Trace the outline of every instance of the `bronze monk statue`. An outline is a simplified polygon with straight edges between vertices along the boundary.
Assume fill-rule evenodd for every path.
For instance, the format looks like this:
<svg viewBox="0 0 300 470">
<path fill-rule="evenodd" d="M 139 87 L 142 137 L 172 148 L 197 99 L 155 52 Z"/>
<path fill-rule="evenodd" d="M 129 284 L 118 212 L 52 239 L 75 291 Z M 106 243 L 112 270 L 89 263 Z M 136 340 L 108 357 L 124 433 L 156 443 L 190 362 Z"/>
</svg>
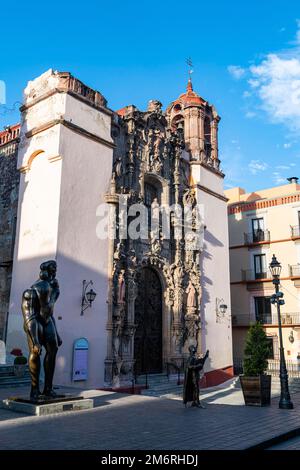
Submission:
<svg viewBox="0 0 300 470">
<path fill-rule="evenodd" d="M 57 265 L 56 261 L 51 260 L 41 263 L 39 279 L 28 289 L 23 293 L 22 300 L 22 310 L 24 321 L 24 329 L 27 335 L 29 354 L 28 364 L 31 377 L 31 385 L 30 400 L 37 401 L 41 395 L 52 398 L 56 398 L 56 394 L 53 389 L 53 380 L 57 350 L 62 343 L 62 341 L 57 331 L 55 320 L 53 315 L 54 305 L 60 294 L 58 282 L 56 278 Z M 40 366 L 40 355 L 42 351 L 42 345 L 46 352 L 44 360 L 44 365 L 45 381 L 42 395 L 39 388 Z"/>
<path fill-rule="evenodd" d="M 200 392 L 199 387 L 200 372 L 203 368 L 206 360 L 210 352 L 207 350 L 203 358 L 196 357 L 197 348 L 192 344 L 189 348 L 190 356 L 187 361 L 185 372 L 183 391 L 183 402 L 186 406 L 187 402 L 192 402 L 192 406 L 200 408 L 205 408 L 200 402 L 199 395 Z"/>
</svg>

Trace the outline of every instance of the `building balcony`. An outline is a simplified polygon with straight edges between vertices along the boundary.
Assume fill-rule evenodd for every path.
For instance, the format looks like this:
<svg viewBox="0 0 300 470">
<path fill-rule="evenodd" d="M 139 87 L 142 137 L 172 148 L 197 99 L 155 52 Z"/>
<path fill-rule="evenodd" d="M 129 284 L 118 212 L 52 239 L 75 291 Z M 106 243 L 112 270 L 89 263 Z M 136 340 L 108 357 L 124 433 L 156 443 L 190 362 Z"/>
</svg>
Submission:
<svg viewBox="0 0 300 470">
<path fill-rule="evenodd" d="M 278 318 L 277 313 L 266 314 L 262 314 L 258 315 L 247 313 L 249 314 L 242 314 L 232 315 L 232 326 L 234 327 L 245 326 L 249 326 L 257 321 L 264 325 L 269 325 L 278 326 Z M 292 313 L 281 313 L 281 321 L 282 325 L 300 325 L 300 312 L 294 312 Z"/>
<path fill-rule="evenodd" d="M 246 245 L 250 245 L 258 243 L 269 243 L 270 241 L 270 231 L 268 230 L 255 230 L 255 231 L 248 233 L 244 233 L 244 244 Z"/>
<path fill-rule="evenodd" d="M 271 280 L 272 278 L 272 276 L 269 270 L 264 271 L 260 272 L 256 272 L 253 270 L 241 270 L 241 277 L 243 282 L 260 281 L 260 282 L 264 280 Z"/>
<path fill-rule="evenodd" d="M 300 226 L 298 225 L 294 226 L 290 226 L 291 232 L 291 238 L 300 238 Z"/>
<path fill-rule="evenodd" d="M 289 273 L 290 277 L 293 277 L 300 278 L 300 264 L 296 264 L 298 265 L 289 265 Z"/>
</svg>

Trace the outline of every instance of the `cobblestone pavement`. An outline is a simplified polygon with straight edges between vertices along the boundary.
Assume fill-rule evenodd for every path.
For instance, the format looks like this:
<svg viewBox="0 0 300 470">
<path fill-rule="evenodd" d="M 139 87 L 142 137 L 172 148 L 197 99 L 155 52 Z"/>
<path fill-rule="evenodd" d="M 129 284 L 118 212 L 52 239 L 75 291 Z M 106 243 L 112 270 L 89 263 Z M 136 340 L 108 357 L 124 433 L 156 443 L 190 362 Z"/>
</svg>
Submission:
<svg viewBox="0 0 300 470">
<path fill-rule="evenodd" d="M 91 449 L 99 450 L 134 449 L 152 450 L 191 449 L 244 449 L 293 429 L 300 427 L 300 394 L 292 394 L 295 409 L 287 411 L 278 409 L 278 399 L 273 400 L 272 406 L 263 408 L 247 407 L 240 404 L 240 391 L 219 389 L 211 397 L 205 396 L 205 409 L 185 408 L 179 401 L 166 399 L 93 390 L 83 392 L 84 397 L 93 397 L 95 401 L 95 409 L 76 412 L 67 412 L 45 417 L 35 417 L 0 409 L 0 449 L 57 449 L 76 450 Z M 1 399 L 14 395 L 22 395 L 25 391 L 21 389 L 9 390 L 3 388 L 0 392 Z"/>
</svg>

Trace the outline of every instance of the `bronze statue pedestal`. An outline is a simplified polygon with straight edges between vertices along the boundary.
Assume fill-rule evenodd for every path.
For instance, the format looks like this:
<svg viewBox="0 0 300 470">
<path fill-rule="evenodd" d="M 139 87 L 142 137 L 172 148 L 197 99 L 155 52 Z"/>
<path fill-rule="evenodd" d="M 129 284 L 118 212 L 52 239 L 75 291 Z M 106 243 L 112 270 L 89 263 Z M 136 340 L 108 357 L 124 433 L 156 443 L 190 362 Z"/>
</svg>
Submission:
<svg viewBox="0 0 300 470">
<path fill-rule="evenodd" d="M 11 397 L 2 401 L 2 407 L 9 410 L 38 416 L 43 416 L 58 413 L 69 411 L 76 411 L 94 408 L 94 401 L 91 399 L 86 399 L 83 397 L 68 395 L 61 395 L 54 398 L 45 397 L 41 396 L 39 399 L 34 401 L 26 398 L 18 397 Z"/>
</svg>

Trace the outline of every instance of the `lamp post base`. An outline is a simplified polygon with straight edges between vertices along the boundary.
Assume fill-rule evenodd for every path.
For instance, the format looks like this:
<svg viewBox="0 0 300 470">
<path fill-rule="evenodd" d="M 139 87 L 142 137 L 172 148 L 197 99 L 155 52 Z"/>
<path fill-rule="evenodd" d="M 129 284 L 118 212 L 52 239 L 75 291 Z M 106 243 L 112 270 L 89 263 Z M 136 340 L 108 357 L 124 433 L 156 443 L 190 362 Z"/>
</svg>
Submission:
<svg viewBox="0 0 300 470">
<path fill-rule="evenodd" d="M 293 404 L 290 400 L 284 399 L 280 399 L 279 404 L 279 408 L 282 409 L 292 409 L 294 408 Z"/>
</svg>

